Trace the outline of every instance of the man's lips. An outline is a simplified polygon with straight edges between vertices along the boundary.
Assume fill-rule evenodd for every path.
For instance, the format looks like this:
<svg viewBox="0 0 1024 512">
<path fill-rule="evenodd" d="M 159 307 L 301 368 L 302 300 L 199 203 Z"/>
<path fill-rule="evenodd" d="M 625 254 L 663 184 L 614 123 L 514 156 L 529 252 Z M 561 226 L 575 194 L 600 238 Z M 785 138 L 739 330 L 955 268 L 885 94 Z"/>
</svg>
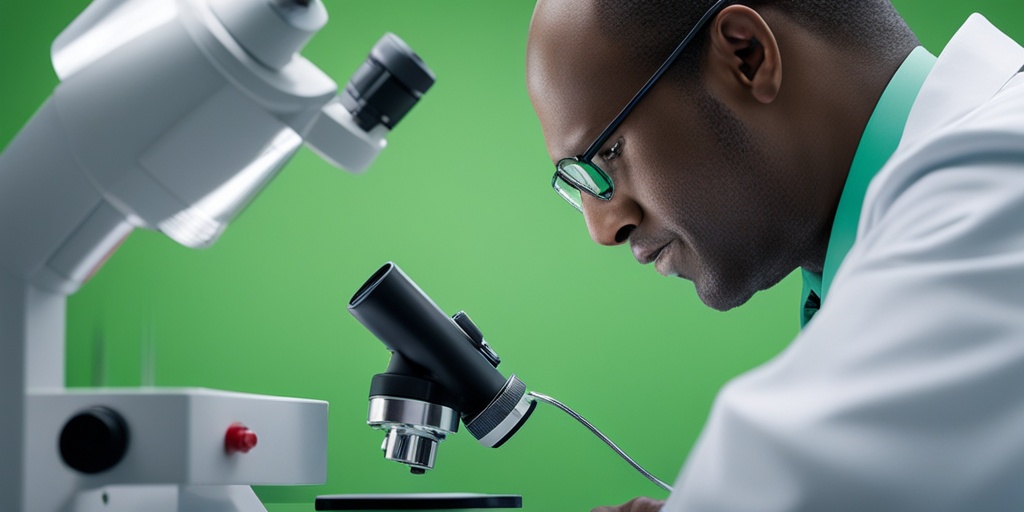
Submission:
<svg viewBox="0 0 1024 512">
<path fill-rule="evenodd" d="M 654 248 L 649 248 L 649 246 L 638 245 L 632 246 L 632 251 L 636 260 L 642 265 L 646 265 L 655 261 L 661 253 L 671 242 L 669 242 Z"/>
</svg>

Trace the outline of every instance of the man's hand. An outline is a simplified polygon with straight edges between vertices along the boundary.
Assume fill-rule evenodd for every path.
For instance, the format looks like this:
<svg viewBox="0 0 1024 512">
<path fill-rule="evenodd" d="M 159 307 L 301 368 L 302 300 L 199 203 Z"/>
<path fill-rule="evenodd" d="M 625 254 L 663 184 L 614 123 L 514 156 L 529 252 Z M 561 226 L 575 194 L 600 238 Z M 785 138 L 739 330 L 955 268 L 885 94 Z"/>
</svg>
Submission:
<svg viewBox="0 0 1024 512">
<path fill-rule="evenodd" d="M 594 508 L 591 512 L 659 512 L 664 505 L 665 501 L 658 501 L 644 497 L 639 497 L 619 506 L 606 506 Z"/>
</svg>

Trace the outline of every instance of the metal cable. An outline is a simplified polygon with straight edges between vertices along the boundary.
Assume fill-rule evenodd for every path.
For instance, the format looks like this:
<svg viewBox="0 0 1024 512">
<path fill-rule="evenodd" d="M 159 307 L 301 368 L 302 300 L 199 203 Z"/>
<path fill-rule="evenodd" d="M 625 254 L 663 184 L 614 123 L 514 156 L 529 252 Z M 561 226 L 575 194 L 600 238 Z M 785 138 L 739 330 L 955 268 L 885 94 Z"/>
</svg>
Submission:
<svg viewBox="0 0 1024 512">
<path fill-rule="evenodd" d="M 552 397 L 531 391 L 527 394 L 542 402 L 547 403 L 565 412 L 578 421 L 593 433 L 640 473 L 648 479 L 663 489 L 671 493 L 673 489 L 639 465 L 613 442 L 588 421 L 567 406 Z"/>
</svg>

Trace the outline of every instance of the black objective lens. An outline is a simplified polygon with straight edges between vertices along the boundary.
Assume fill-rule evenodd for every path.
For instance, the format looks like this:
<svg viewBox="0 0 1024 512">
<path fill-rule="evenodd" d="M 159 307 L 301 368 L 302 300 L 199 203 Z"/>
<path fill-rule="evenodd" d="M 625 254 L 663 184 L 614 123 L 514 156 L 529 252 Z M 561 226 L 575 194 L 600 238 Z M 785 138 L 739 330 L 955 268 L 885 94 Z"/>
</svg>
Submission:
<svg viewBox="0 0 1024 512">
<path fill-rule="evenodd" d="M 362 130 L 369 131 L 381 123 L 391 130 L 408 113 L 435 81 L 435 75 L 412 49 L 396 35 L 388 32 L 377 42 L 367 59 L 349 80 L 341 97 L 342 104 L 346 107 Z"/>
</svg>

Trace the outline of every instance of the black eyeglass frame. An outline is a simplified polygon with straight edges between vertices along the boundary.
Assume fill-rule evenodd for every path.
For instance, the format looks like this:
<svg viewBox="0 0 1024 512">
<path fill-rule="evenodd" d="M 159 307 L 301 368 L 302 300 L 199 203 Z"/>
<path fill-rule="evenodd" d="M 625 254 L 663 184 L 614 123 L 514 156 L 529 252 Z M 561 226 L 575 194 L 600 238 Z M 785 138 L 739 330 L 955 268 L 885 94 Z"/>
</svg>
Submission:
<svg viewBox="0 0 1024 512">
<path fill-rule="evenodd" d="M 563 182 L 575 189 L 605 201 L 611 200 L 614 192 L 614 184 L 610 176 L 592 161 L 600 149 L 616 131 L 639 102 L 676 61 L 683 51 L 712 17 L 728 4 L 731 0 L 717 0 L 692 28 L 658 69 L 587 149 L 583 154 L 573 157 L 564 158 L 558 161 L 551 185 L 555 191 L 578 210 L 582 212 L 582 196 L 578 203 L 568 196 L 559 185 L 559 181 Z M 572 165 L 583 164 L 597 171 L 608 184 L 608 191 L 593 191 L 586 185 L 573 178 L 563 170 L 563 165 Z"/>
</svg>

